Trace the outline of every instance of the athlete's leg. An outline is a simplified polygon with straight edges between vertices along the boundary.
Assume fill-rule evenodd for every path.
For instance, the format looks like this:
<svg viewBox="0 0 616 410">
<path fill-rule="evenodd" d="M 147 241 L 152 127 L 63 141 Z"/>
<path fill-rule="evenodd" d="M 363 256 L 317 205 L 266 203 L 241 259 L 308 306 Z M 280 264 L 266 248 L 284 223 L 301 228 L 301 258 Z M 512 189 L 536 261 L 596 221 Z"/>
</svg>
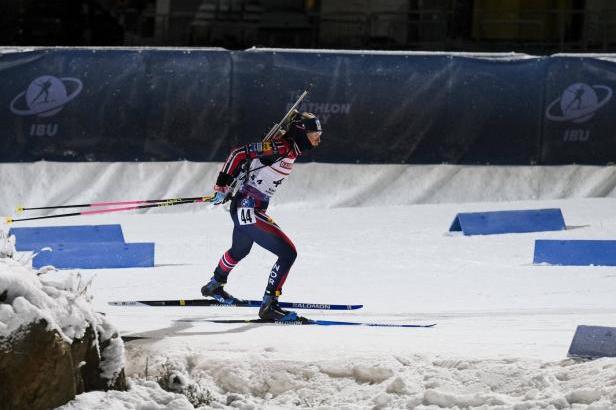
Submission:
<svg viewBox="0 0 616 410">
<path fill-rule="evenodd" d="M 233 198 L 231 205 L 231 216 L 234 222 L 234 226 L 232 238 L 232 247 L 224 253 L 214 271 L 214 275 L 206 285 L 202 287 L 201 291 L 202 295 L 214 298 L 222 303 L 232 303 L 238 300 L 223 289 L 227 281 L 228 276 L 231 271 L 237 264 L 241 260 L 249 253 L 253 244 L 252 236 L 238 224 L 237 216 L 235 215 L 237 206 L 237 198 Z"/>
<path fill-rule="evenodd" d="M 274 221 L 266 215 L 264 211 L 255 211 L 256 222 L 252 227 L 252 238 L 256 243 L 278 256 L 278 258 L 271 271 L 268 280 L 265 293 L 274 296 L 280 295 L 283 286 L 289 272 L 297 256 L 297 251 L 293 243 Z"/>
<path fill-rule="evenodd" d="M 253 245 L 253 240 L 249 234 L 244 231 L 241 227 L 234 226 L 232 240 L 232 247 L 224 253 L 220 259 L 219 262 L 214 271 L 214 276 L 217 282 L 224 284 L 227 280 L 229 274 L 239 261 L 248 255 Z"/>
</svg>

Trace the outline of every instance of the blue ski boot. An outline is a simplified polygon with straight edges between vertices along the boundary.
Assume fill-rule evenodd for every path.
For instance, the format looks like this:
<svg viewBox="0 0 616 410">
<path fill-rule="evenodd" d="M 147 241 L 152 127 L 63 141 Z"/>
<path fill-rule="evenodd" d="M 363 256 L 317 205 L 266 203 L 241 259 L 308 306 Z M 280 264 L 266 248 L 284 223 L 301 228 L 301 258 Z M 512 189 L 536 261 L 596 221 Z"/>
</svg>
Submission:
<svg viewBox="0 0 616 410">
<path fill-rule="evenodd" d="M 201 288 L 201 292 L 203 296 L 212 298 L 216 300 L 221 303 L 229 305 L 235 304 L 242 301 L 234 297 L 224 290 L 225 283 L 218 282 L 213 275 L 209 282 Z"/>
<path fill-rule="evenodd" d="M 295 312 L 282 309 L 279 305 L 277 297 L 265 293 L 259 312 L 259 317 L 264 320 L 280 322 L 293 322 L 298 321 L 298 316 Z"/>
</svg>

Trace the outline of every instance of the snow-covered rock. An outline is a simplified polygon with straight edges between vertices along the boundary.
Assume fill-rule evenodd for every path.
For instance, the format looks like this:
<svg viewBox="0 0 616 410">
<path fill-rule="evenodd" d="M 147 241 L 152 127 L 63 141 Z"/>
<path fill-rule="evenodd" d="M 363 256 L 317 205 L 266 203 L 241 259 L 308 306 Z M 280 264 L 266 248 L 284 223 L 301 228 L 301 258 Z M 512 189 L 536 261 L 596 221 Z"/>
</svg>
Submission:
<svg viewBox="0 0 616 410">
<path fill-rule="evenodd" d="M 0 242 L 0 395 L 3 399 L 0 408 L 47 408 L 63 404 L 74 398 L 76 394 L 92 390 L 125 389 L 124 366 L 124 344 L 116 331 L 103 315 L 94 311 L 87 293 L 88 283 L 84 283 L 78 274 L 73 274 L 58 282 L 51 281 L 12 258 L 14 254 L 14 240 L 3 237 Z"/>
</svg>

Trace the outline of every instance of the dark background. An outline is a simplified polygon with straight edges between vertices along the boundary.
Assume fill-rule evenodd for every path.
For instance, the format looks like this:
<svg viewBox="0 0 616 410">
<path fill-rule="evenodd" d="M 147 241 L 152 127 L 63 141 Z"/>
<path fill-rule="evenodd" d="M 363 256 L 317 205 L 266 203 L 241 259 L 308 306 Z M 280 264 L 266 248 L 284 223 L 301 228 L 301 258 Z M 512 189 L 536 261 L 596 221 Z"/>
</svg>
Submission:
<svg viewBox="0 0 616 410">
<path fill-rule="evenodd" d="M 253 47 L 318 48 L 467 51 L 511 51 L 545 54 L 567 51 L 611 51 L 616 47 L 616 3 L 612 0 L 309 0 L 2 0 L 0 4 L 0 43 L 4 45 L 129 46 L 217 46 L 235 50 Z"/>
</svg>

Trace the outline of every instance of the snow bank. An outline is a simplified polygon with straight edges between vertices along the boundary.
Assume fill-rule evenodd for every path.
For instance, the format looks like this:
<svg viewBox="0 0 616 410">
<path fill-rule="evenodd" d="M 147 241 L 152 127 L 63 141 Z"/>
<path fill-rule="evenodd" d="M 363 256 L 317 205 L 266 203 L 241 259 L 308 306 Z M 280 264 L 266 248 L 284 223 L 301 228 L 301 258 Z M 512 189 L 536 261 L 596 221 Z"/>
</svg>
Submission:
<svg viewBox="0 0 616 410">
<path fill-rule="evenodd" d="M 244 51 L 257 53 L 261 52 L 270 53 L 291 53 L 314 54 L 329 54 L 352 55 L 380 55 L 403 56 L 449 56 L 498 60 L 514 61 L 535 58 L 542 58 L 539 56 L 535 56 L 523 53 L 511 52 L 461 52 L 439 51 L 419 51 L 397 50 L 374 50 L 340 49 L 306 49 L 264 48 L 252 47 Z M 583 56 L 579 54 L 573 54 L 570 56 Z"/>
<path fill-rule="evenodd" d="M 70 344 L 74 338 L 82 338 L 89 323 L 97 324 L 101 321 L 99 316 L 93 312 L 89 299 L 84 295 L 85 287 L 78 274 L 67 276 L 63 282 L 52 282 L 38 277 L 35 272 L 15 260 L 3 258 L 0 262 L 0 290 L 8 292 L 6 299 L 9 303 L 0 305 L 2 310 L 0 318 L 0 336 L 7 336 L 21 326 L 40 319 L 47 320 L 49 330 L 56 330 Z"/>
<path fill-rule="evenodd" d="M 87 294 L 88 283 L 83 281 L 80 274 L 74 273 L 67 275 L 61 280 L 47 280 L 42 272 L 37 273 L 17 260 L 9 257 L 15 253 L 14 244 L 14 237 L 8 238 L 4 236 L 0 241 L 0 255 L 6 255 L 0 258 L 0 323 L 0 337 L 8 341 L 20 328 L 25 329 L 27 324 L 44 319 L 47 323 L 47 330 L 56 330 L 66 342 L 72 343 L 74 339 L 82 339 L 88 327 L 92 327 L 99 340 L 110 340 L 110 345 L 103 353 L 104 360 L 101 364 L 102 375 L 109 380 L 114 380 L 124 367 L 124 346 L 120 338 L 111 338 L 117 331 L 101 314 L 94 311 L 91 296 Z"/>
<path fill-rule="evenodd" d="M 322 361 L 292 361 L 278 360 L 266 354 L 241 360 L 232 359 L 224 360 L 218 359 L 212 354 L 207 357 L 191 355 L 165 359 L 211 392 L 213 408 L 403 408 L 432 409 L 486 408 L 495 409 L 582 408 L 613 409 L 616 402 L 616 359 L 602 359 L 591 362 L 568 360 L 555 362 L 515 359 L 491 360 L 445 360 L 424 356 L 396 356 L 350 357 L 338 360 Z M 137 362 L 146 355 L 140 347 L 129 347 L 129 353 Z M 142 367 L 134 377 L 143 377 Z M 161 363 L 152 365 L 155 370 Z"/>
<path fill-rule="evenodd" d="M 469 166 L 447 165 L 363 165 L 307 163 L 299 164 L 288 182 L 283 185 L 271 205 L 298 208 L 325 208 L 442 203 L 515 201 L 545 199 L 600 197 L 616 197 L 616 166 L 603 167 L 574 165 L 560 166 Z M 18 205 L 37 206 L 111 200 L 167 198 L 202 195 L 210 192 L 221 165 L 217 163 L 178 162 L 128 163 L 59 163 L 42 161 L 28 164 L 0 164 L 3 192 L 0 202 L 0 214 L 10 215 Z M 186 205 L 163 209 L 159 208 L 154 212 L 183 212 L 203 209 L 203 205 Z"/>
<path fill-rule="evenodd" d="M 168 392 L 164 390 L 154 381 L 134 380 L 129 382 L 129 391 L 124 392 L 118 391 L 100 392 L 100 391 L 85 393 L 77 396 L 76 399 L 63 406 L 59 407 L 58 410 L 74 410 L 79 409 L 98 410 L 121 409 L 174 410 L 183 410 L 194 409 L 186 397 L 180 394 Z"/>
</svg>

